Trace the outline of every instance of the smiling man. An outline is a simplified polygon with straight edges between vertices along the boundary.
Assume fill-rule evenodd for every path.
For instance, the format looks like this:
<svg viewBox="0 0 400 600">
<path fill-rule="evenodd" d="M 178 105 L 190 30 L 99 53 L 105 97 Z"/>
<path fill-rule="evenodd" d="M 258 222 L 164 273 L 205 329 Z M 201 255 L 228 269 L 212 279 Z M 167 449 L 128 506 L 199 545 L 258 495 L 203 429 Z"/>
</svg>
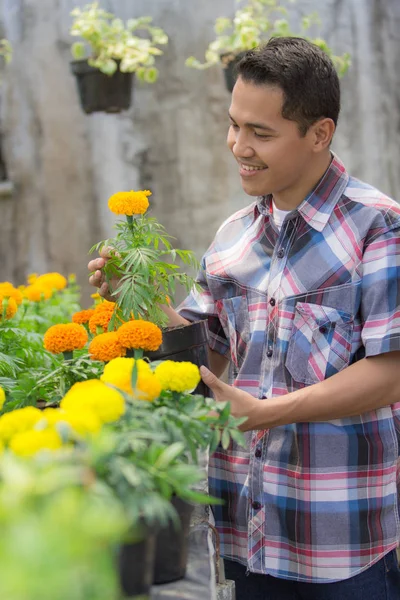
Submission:
<svg viewBox="0 0 400 600">
<path fill-rule="evenodd" d="M 246 448 L 232 442 L 227 451 L 219 447 L 209 461 L 210 493 L 226 501 L 213 509 L 228 577 L 236 580 L 237 600 L 400 600 L 400 577 L 395 550 L 400 538 L 398 498 L 400 421 L 400 299 L 398 283 L 400 267 L 400 210 L 397 204 L 372 187 L 351 177 L 330 147 L 340 111 L 340 85 L 332 62 L 320 49 L 303 39 L 275 38 L 264 47 L 247 53 L 240 62 L 229 113 L 228 145 L 237 163 L 244 191 L 255 200 L 223 223 L 204 257 L 198 279 L 201 290 L 194 289 L 177 311 L 164 307 L 172 326 L 207 317 L 210 330 L 210 372 L 202 367 L 203 378 L 220 401 L 230 400 L 233 414 L 246 417 Z M 99 269 L 90 281 L 108 293 L 101 270 L 105 259 L 90 262 L 89 270 Z M 218 379 L 229 362 L 231 386 Z"/>
</svg>

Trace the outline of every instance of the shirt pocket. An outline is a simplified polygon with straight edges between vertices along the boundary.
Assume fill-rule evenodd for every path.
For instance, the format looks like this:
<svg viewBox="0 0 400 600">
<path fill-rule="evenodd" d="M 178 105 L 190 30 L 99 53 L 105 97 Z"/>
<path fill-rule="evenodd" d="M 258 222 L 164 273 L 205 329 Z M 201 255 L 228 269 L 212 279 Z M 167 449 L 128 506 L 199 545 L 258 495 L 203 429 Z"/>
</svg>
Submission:
<svg viewBox="0 0 400 600">
<path fill-rule="evenodd" d="M 250 337 L 250 329 L 248 305 L 246 294 L 243 294 L 229 298 L 220 299 L 217 303 L 219 317 L 226 336 L 230 344 L 231 358 L 234 364 L 239 368 L 242 364 L 246 353 L 247 347 Z"/>
<path fill-rule="evenodd" d="M 350 314 L 335 308 L 303 302 L 299 302 L 296 306 L 286 360 L 286 367 L 295 382 L 313 384 L 324 380 L 345 368 L 349 364 L 351 353 L 351 347 L 353 328 L 353 318 Z"/>
</svg>

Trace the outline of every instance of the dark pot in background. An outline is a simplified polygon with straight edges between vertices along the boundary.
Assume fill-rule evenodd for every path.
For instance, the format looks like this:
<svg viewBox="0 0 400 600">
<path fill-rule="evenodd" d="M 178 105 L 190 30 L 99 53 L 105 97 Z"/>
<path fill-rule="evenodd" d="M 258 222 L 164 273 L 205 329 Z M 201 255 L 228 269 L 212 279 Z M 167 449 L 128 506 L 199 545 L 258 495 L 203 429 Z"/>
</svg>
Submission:
<svg viewBox="0 0 400 600">
<path fill-rule="evenodd" d="M 225 81 L 226 87 L 229 92 L 232 92 L 237 78 L 236 68 L 238 64 L 241 59 L 245 54 L 245 52 L 242 52 L 237 55 L 230 53 L 226 53 L 221 55 L 221 61 L 223 65 L 223 70 Z"/>
<path fill-rule="evenodd" d="M 194 507 L 178 497 L 173 497 L 171 501 L 178 514 L 180 523 L 180 527 L 170 521 L 168 525 L 157 533 L 156 538 L 156 545 L 153 584 L 167 583 L 181 579 L 185 576 L 188 557 L 188 541 L 191 517 Z"/>
<path fill-rule="evenodd" d="M 123 73 L 118 69 L 113 75 L 109 76 L 103 73 L 98 69 L 90 66 L 86 60 L 71 61 L 71 71 L 76 77 L 80 100 L 83 111 L 87 114 L 95 112 L 117 113 L 130 108 L 133 80 L 133 73 Z"/>
<path fill-rule="evenodd" d="M 154 569 L 155 549 L 156 538 L 155 534 L 149 532 L 144 540 L 134 543 L 127 543 L 122 545 L 119 550 L 118 561 L 118 568 L 120 585 L 125 597 L 129 597 L 141 595 L 150 595 Z"/>
<path fill-rule="evenodd" d="M 151 361 L 158 360 L 171 360 L 179 362 L 187 361 L 195 364 L 199 367 L 202 365 L 208 366 L 208 325 L 206 320 L 202 320 L 186 325 L 167 330 L 163 330 L 163 339 L 162 344 L 158 350 L 154 352 L 146 352 L 145 354 Z M 201 394 L 208 397 L 210 394 L 209 388 L 201 381 L 193 393 Z"/>
</svg>

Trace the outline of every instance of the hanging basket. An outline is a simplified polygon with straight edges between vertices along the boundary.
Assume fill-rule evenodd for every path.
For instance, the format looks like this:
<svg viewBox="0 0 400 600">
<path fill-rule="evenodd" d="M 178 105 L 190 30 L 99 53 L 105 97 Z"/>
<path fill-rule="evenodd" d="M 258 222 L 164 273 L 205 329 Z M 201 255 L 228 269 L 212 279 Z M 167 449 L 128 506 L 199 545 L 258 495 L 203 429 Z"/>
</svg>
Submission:
<svg viewBox="0 0 400 600">
<path fill-rule="evenodd" d="M 236 68 L 241 59 L 245 54 L 245 52 L 242 52 L 236 55 L 232 53 L 225 53 L 220 56 L 221 62 L 223 66 L 223 72 L 225 81 L 226 89 L 231 93 L 236 82 L 237 76 Z"/>
<path fill-rule="evenodd" d="M 76 78 L 81 105 L 83 110 L 86 114 L 90 114 L 94 112 L 119 113 L 123 110 L 127 110 L 131 105 L 131 99 L 133 83 L 133 73 L 123 73 L 118 69 L 113 75 L 109 76 L 103 73 L 98 69 L 90 66 L 87 60 L 71 61 L 71 70 Z"/>
</svg>

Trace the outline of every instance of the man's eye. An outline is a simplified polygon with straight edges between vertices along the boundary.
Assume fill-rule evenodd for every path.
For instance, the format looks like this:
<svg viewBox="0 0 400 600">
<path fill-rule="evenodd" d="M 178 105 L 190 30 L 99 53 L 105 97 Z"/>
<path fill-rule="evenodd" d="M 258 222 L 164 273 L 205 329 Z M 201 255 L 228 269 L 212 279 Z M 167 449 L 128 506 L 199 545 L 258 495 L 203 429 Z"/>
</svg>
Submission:
<svg viewBox="0 0 400 600">
<path fill-rule="evenodd" d="M 267 139 L 271 137 L 270 135 L 266 134 L 259 134 L 255 132 L 255 136 L 258 138 L 263 139 Z"/>
</svg>

